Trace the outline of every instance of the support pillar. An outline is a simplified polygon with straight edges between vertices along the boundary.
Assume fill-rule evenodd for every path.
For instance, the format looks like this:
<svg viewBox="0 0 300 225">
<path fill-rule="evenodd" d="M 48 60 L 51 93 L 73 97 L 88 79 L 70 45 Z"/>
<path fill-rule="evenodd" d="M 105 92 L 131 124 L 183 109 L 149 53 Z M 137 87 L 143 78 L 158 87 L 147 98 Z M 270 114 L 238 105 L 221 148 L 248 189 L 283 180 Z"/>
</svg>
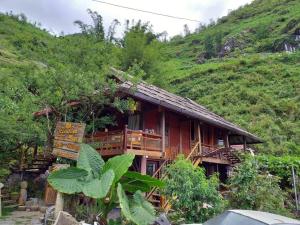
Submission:
<svg viewBox="0 0 300 225">
<path fill-rule="evenodd" d="M 198 135 L 199 147 L 198 146 L 199 150 L 199 154 L 202 155 L 202 145 L 201 130 L 200 124 L 198 121 L 197 126 L 197 131 Z"/>
<path fill-rule="evenodd" d="M 141 174 L 146 175 L 147 161 L 147 157 L 146 156 L 142 156 L 141 159 Z"/>
<path fill-rule="evenodd" d="M 63 211 L 64 201 L 63 197 L 63 193 L 59 192 L 57 192 L 55 206 L 55 218 L 57 218 L 57 215 L 58 217 L 60 211 Z"/>
<path fill-rule="evenodd" d="M 245 136 L 243 136 L 243 150 L 245 151 L 247 147 L 247 144 Z"/>
<path fill-rule="evenodd" d="M 162 152 L 165 153 L 165 111 L 166 110 L 162 109 L 161 116 L 161 124 L 160 128 L 161 127 L 162 143 Z"/>
</svg>

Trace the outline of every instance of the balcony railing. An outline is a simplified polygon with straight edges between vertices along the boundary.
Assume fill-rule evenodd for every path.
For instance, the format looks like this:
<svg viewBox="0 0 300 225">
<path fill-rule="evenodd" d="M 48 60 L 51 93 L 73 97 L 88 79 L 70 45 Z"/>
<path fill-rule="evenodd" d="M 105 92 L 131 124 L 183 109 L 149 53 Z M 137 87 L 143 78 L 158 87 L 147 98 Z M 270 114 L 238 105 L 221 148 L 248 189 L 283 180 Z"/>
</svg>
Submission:
<svg viewBox="0 0 300 225">
<path fill-rule="evenodd" d="M 86 138 L 84 142 L 88 143 L 94 147 L 99 151 L 101 155 L 112 155 L 121 154 L 127 152 L 131 152 L 137 155 L 146 155 L 160 157 L 162 156 L 162 135 L 148 133 L 141 130 L 130 130 L 126 126 L 124 130 L 113 131 L 103 132 L 98 132 L 95 136 Z"/>
</svg>

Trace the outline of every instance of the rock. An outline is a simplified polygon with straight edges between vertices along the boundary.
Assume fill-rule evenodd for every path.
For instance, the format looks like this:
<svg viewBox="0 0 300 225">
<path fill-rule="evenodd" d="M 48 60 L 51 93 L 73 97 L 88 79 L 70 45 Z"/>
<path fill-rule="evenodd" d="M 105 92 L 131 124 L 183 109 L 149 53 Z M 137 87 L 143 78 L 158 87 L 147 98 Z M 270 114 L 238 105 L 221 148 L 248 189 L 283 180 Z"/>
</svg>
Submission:
<svg viewBox="0 0 300 225">
<path fill-rule="evenodd" d="M 117 220 L 121 218 L 121 209 L 119 208 L 115 208 L 113 209 L 108 213 L 107 218 L 108 222 L 110 220 Z"/>
<path fill-rule="evenodd" d="M 194 39 L 196 40 L 192 40 L 192 45 L 199 45 L 200 44 L 200 40 Z"/>
<path fill-rule="evenodd" d="M 205 58 L 205 53 L 202 53 L 198 55 L 197 58 L 196 62 L 197 64 L 201 64 L 205 63 L 206 59 Z"/>
<path fill-rule="evenodd" d="M 27 196 L 27 190 L 22 188 L 20 191 L 19 199 L 18 203 L 20 204 L 18 205 L 25 205 L 26 204 Z"/>
<path fill-rule="evenodd" d="M 27 189 L 28 185 L 28 182 L 27 181 L 24 181 L 20 182 L 20 185 L 21 189 Z"/>
<path fill-rule="evenodd" d="M 18 206 L 18 210 L 21 211 L 26 211 L 26 206 Z"/>
<path fill-rule="evenodd" d="M 68 213 L 64 211 L 60 211 L 56 220 L 54 224 L 55 225 L 80 225 L 80 223 L 72 216 Z"/>
<path fill-rule="evenodd" d="M 47 207 L 45 206 L 41 206 L 39 210 L 40 210 L 41 213 L 46 213 Z"/>
<path fill-rule="evenodd" d="M 171 224 L 168 220 L 165 214 L 163 213 L 164 214 L 160 214 L 160 216 L 155 220 L 154 224 L 157 225 L 171 225 Z"/>
</svg>

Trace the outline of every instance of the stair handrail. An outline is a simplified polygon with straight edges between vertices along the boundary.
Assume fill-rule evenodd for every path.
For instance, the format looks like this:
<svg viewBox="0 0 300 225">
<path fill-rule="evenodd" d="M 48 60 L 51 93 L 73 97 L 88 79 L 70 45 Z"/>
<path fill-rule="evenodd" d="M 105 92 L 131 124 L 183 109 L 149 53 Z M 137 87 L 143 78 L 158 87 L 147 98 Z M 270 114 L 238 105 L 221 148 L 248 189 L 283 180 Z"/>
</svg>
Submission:
<svg viewBox="0 0 300 225">
<path fill-rule="evenodd" d="M 193 156 L 200 143 L 201 142 L 197 142 L 193 148 L 192 149 L 190 153 L 186 158 L 188 160 Z M 162 164 L 152 176 L 153 177 L 155 177 L 162 169 L 167 163 L 170 160 L 165 160 Z M 149 200 L 149 199 L 154 192 L 159 188 L 157 187 L 153 187 L 150 192 L 146 195 L 146 199 Z M 160 180 L 164 180 L 166 178 L 167 174 L 166 172 L 160 179 Z M 169 201 L 165 202 L 168 203 L 168 202 Z"/>
<path fill-rule="evenodd" d="M 190 153 L 186 158 L 188 160 L 194 155 L 194 151 L 195 153 L 196 151 L 199 146 L 200 142 L 198 141 L 192 149 Z"/>
</svg>

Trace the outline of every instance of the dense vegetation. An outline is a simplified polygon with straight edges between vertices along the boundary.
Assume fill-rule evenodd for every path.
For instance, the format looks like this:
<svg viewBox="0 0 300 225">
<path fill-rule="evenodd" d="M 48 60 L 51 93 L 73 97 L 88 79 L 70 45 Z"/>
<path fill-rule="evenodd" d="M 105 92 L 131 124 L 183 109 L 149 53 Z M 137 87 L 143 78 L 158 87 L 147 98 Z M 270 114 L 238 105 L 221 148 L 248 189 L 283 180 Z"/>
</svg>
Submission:
<svg viewBox="0 0 300 225">
<path fill-rule="evenodd" d="M 257 0 L 252 3 L 232 12 L 227 16 L 219 19 L 216 24 L 212 23 L 207 26 L 200 26 L 198 31 L 185 37 L 175 37 L 165 48 L 170 59 L 167 63 L 169 70 L 167 77 L 169 85 L 173 91 L 197 101 L 218 114 L 260 136 L 266 141 L 259 149 L 264 152 L 278 155 L 287 154 L 296 155 L 300 153 L 300 138 L 299 134 L 300 122 L 299 118 L 300 112 L 300 73 L 298 69 L 300 62 L 300 51 L 288 54 L 284 53 L 284 46 L 288 45 L 297 47 L 300 43 L 295 40 L 300 34 L 300 2 L 291 0 L 284 1 L 276 0 Z"/>
<path fill-rule="evenodd" d="M 202 223 L 214 216 L 222 212 L 225 208 L 226 202 L 218 191 L 219 183 L 217 176 L 213 176 L 209 178 L 206 177 L 204 169 L 199 167 L 195 167 L 190 160 L 186 160 L 182 155 L 172 164 L 170 164 L 166 171 L 168 175 L 166 181 L 166 187 L 164 193 L 170 200 L 169 204 L 171 204 L 174 211 L 170 216 L 172 220 L 172 224 L 193 223 Z"/>
<path fill-rule="evenodd" d="M 254 146 L 262 154 L 258 159 L 264 166 L 260 170 L 267 170 L 281 178 L 280 185 L 290 186 L 290 169 L 293 165 L 299 171 L 300 137 L 300 54 L 299 50 L 300 30 L 300 2 L 296 0 L 255 0 L 254 2 L 230 13 L 229 15 L 207 25 L 200 24 L 196 32 L 189 32 L 185 26 L 185 36 L 177 36 L 168 41 L 159 41 L 162 34 L 155 34 L 148 23 L 137 22 L 130 24 L 127 20 L 122 38 L 115 38 L 115 29 L 119 22 L 114 20 L 107 34 L 104 32 L 102 16 L 93 11 L 88 11 L 92 18 L 93 25 L 85 24 L 78 20 L 74 24 L 80 27 L 81 33 L 56 37 L 43 30 L 36 24 L 27 23 L 25 15 L 0 14 L 0 160 L 9 157 L 19 158 L 11 152 L 26 151 L 36 144 L 42 147 L 48 145 L 47 141 L 55 122 L 62 119 L 83 120 L 89 124 L 93 120 L 93 126 L 100 127 L 113 122 L 112 118 L 100 117 L 94 122 L 94 115 L 100 114 L 103 105 L 110 104 L 121 110 L 130 109 L 130 102 L 123 102 L 116 98 L 100 98 L 109 85 L 113 97 L 114 84 L 106 80 L 107 71 L 112 66 L 130 73 L 178 94 L 192 99 L 220 115 L 265 139 L 265 144 Z M 33 113 L 45 107 L 50 108 L 56 112 L 52 118 L 35 118 Z M 78 99 L 86 103 L 75 116 L 68 103 Z M 7 169 L 0 168 L 0 178 L 7 175 Z M 94 95 L 96 89 L 98 94 Z"/>
</svg>

